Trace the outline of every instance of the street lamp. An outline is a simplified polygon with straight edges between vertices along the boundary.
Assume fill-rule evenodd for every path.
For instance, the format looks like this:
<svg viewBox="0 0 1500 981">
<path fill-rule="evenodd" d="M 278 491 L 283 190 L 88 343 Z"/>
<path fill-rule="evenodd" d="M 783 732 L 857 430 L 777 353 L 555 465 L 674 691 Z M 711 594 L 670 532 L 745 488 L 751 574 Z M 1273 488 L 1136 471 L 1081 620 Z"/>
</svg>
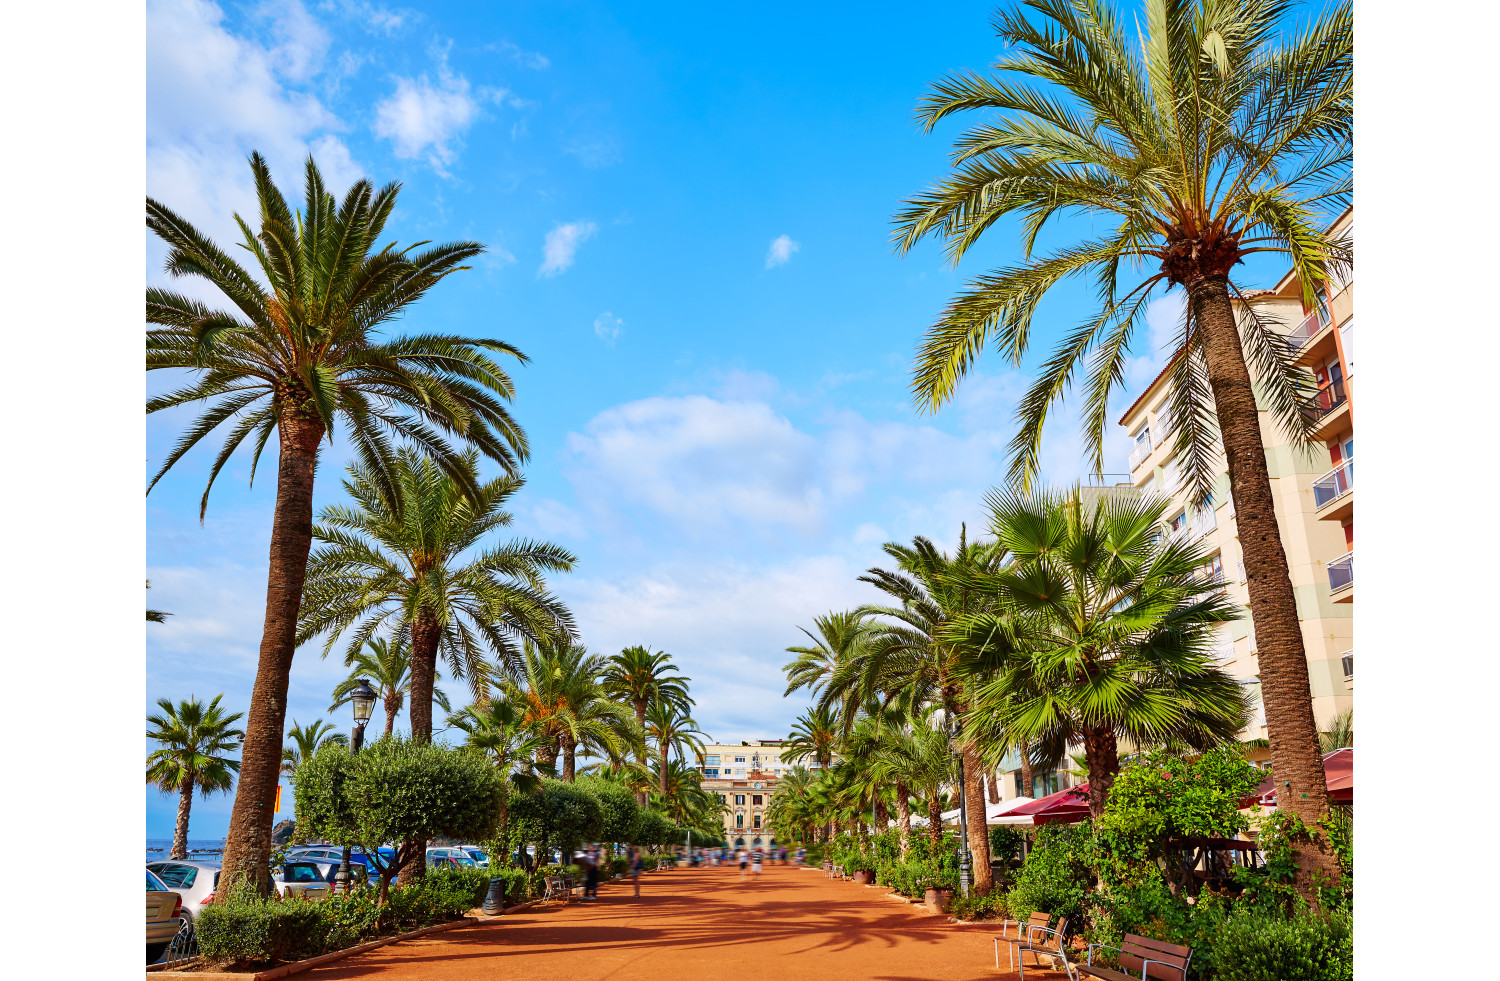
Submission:
<svg viewBox="0 0 1500 981">
<path fill-rule="evenodd" d="M 950 726 L 949 733 L 954 752 L 958 760 L 958 789 L 960 805 L 960 839 L 959 874 L 961 894 L 967 898 L 971 892 L 972 880 L 967 821 L 967 798 L 965 782 L 963 751 L 959 745 L 962 733 L 961 725 L 957 716 L 949 719 Z"/>
<path fill-rule="evenodd" d="M 354 724 L 351 743 L 351 754 L 357 754 L 362 746 L 365 727 L 371 716 L 378 694 L 369 684 L 367 680 L 360 678 L 356 688 L 348 694 L 352 705 Z M 351 849 L 347 844 L 343 849 L 341 864 L 335 878 L 335 888 L 337 892 L 340 888 L 346 894 L 352 892 Z"/>
</svg>

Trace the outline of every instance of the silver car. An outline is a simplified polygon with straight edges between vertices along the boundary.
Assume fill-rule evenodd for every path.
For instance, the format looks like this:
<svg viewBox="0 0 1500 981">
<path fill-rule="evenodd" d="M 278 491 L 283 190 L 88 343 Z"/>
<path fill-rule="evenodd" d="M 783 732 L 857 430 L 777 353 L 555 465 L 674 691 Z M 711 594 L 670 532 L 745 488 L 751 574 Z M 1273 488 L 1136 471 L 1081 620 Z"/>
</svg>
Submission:
<svg viewBox="0 0 1500 981">
<path fill-rule="evenodd" d="M 217 887 L 221 865 L 216 862 L 167 860 L 147 864 L 147 868 L 183 899 L 180 912 L 182 933 L 191 935 L 203 906 L 212 901 Z"/>
<path fill-rule="evenodd" d="M 284 898 L 288 896 L 299 896 L 311 900 L 320 900 L 328 898 L 332 893 L 332 888 L 323 876 L 316 863 L 309 861 L 286 861 L 273 877 L 273 882 L 279 895 Z"/>
<path fill-rule="evenodd" d="M 288 851 L 285 860 L 311 862 L 318 866 L 320 872 L 326 881 L 333 884 L 343 859 L 342 848 L 329 846 L 301 846 Z M 352 849 L 350 859 L 351 873 L 355 880 L 355 886 L 362 886 L 368 882 L 370 873 L 369 867 L 360 849 Z"/>
<path fill-rule="evenodd" d="M 181 918 L 182 896 L 168 889 L 165 883 L 148 869 L 146 883 L 146 962 L 150 964 L 158 960 L 167 949 L 181 928 Z"/>
</svg>

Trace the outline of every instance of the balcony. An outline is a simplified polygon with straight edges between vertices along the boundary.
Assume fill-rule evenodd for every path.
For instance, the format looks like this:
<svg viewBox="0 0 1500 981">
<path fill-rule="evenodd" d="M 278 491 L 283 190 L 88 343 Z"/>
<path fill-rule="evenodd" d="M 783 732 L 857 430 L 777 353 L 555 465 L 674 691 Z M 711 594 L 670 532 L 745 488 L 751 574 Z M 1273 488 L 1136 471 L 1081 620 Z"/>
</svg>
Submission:
<svg viewBox="0 0 1500 981">
<path fill-rule="evenodd" d="M 1353 578 L 1353 553 L 1351 551 L 1326 564 L 1332 598 L 1334 602 L 1352 602 L 1353 598 L 1352 588 Z"/>
<path fill-rule="evenodd" d="M 1337 380 L 1301 402 L 1301 411 L 1308 422 L 1313 428 L 1312 438 L 1322 440 L 1347 418 L 1348 406 L 1344 380 Z"/>
<path fill-rule="evenodd" d="M 1315 506 L 1319 520 L 1341 520 L 1352 514 L 1353 459 L 1345 462 L 1314 481 L 1312 488 Z"/>
<path fill-rule="evenodd" d="M 1319 312 L 1315 311 L 1307 316 L 1297 327 L 1288 332 L 1287 336 L 1294 349 L 1303 347 L 1318 333 L 1327 325 Z"/>
<path fill-rule="evenodd" d="M 1136 439 L 1134 448 L 1129 457 L 1129 466 L 1132 473 L 1150 456 L 1153 446 L 1150 431 L 1146 430 Z"/>
</svg>

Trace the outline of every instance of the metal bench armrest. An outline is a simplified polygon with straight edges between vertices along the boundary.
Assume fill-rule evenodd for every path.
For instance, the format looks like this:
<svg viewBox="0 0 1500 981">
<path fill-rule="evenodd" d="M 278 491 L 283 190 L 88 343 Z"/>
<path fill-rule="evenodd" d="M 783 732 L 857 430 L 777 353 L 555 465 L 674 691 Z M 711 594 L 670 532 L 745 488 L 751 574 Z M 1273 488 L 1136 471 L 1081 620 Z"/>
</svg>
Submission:
<svg viewBox="0 0 1500 981">
<path fill-rule="evenodd" d="M 1045 934 L 1050 934 L 1057 937 L 1060 949 L 1064 938 L 1060 932 L 1054 929 L 1045 927 L 1033 926 L 1029 930 Z M 1035 938 L 1029 935 L 1025 944 L 1030 945 L 1035 943 Z"/>
<path fill-rule="evenodd" d="M 1186 969 L 1170 963 L 1157 960 L 1147 959 L 1143 959 L 1142 964 L 1142 977 L 1143 981 L 1147 981 L 1147 965 L 1154 963 L 1159 964 L 1170 969 L 1179 971 L 1182 981 L 1186 980 Z"/>
<path fill-rule="evenodd" d="M 1087 945 L 1087 962 L 1088 966 L 1092 966 L 1092 955 L 1095 948 L 1102 948 L 1115 950 L 1118 953 L 1123 953 L 1121 948 L 1100 943 L 1092 943 Z"/>
</svg>

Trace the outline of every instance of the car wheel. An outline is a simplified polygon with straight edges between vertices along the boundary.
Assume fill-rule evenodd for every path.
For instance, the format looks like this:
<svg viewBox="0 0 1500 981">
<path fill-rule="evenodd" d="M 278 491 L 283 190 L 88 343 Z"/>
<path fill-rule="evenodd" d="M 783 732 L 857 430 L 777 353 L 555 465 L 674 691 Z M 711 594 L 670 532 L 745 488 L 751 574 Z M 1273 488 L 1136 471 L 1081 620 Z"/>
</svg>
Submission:
<svg viewBox="0 0 1500 981">
<path fill-rule="evenodd" d="M 146 963 L 151 964 L 156 962 L 168 948 L 169 944 L 164 943 L 146 944 Z"/>
<path fill-rule="evenodd" d="M 185 908 L 178 912 L 182 920 L 175 943 L 182 949 L 186 949 L 187 945 L 191 943 L 194 937 L 195 925 L 192 914 Z"/>
</svg>

